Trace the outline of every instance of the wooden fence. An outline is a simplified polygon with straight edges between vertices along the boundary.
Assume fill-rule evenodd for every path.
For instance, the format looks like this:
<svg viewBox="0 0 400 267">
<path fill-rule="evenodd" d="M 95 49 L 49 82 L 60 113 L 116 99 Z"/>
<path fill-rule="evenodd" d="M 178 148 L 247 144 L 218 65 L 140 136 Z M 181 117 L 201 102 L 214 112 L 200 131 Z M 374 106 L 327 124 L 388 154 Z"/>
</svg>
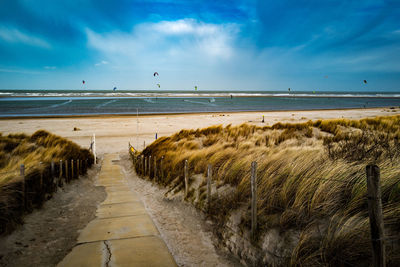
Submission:
<svg viewBox="0 0 400 267">
<path fill-rule="evenodd" d="M 78 179 L 80 175 L 84 175 L 89 167 L 93 164 L 93 158 L 89 159 L 72 159 L 47 162 L 41 162 L 34 166 L 26 168 L 24 164 L 20 165 L 19 172 L 15 172 L 1 173 L 4 175 L 19 177 L 19 179 L 14 178 L 11 182 L 4 185 L 1 188 L 3 199 L 0 203 L 0 233 L 9 232 L 13 229 L 13 225 L 21 221 L 20 219 L 25 213 L 29 213 L 36 207 L 40 207 L 44 201 L 50 198 L 52 194 L 58 191 L 58 188 L 63 186 L 64 184 L 69 183 L 74 179 Z"/>
</svg>

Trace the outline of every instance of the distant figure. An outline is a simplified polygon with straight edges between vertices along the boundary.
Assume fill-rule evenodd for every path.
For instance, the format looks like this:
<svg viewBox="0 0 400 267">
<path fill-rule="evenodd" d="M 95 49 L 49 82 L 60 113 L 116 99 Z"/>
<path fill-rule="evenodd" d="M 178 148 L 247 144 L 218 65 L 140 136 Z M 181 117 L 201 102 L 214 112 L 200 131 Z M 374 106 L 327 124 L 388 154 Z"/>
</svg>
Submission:
<svg viewBox="0 0 400 267">
<path fill-rule="evenodd" d="M 262 123 L 266 122 L 265 121 L 264 118 L 264 114 L 262 117 Z"/>
<path fill-rule="evenodd" d="M 157 132 L 155 135 L 155 140 L 157 140 Z"/>
<path fill-rule="evenodd" d="M 233 97 L 231 94 L 230 96 L 231 100 Z"/>
</svg>

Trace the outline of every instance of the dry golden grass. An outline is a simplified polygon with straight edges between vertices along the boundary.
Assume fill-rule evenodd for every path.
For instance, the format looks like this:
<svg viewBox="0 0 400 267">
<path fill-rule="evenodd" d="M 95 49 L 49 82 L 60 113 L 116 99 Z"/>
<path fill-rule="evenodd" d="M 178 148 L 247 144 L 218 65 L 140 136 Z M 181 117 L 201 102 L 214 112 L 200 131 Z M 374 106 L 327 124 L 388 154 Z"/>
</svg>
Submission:
<svg viewBox="0 0 400 267">
<path fill-rule="evenodd" d="M 146 156 L 155 155 L 158 159 L 164 156 L 164 173 L 167 174 L 160 183 L 183 190 L 183 172 L 184 160 L 188 160 L 191 174 L 206 173 L 207 164 L 213 164 L 213 178 L 219 185 L 228 184 L 236 189 L 235 193 L 225 196 L 220 196 L 208 213 L 223 226 L 232 211 L 244 205 L 250 208 L 250 165 L 252 161 L 258 161 L 258 230 L 260 238 L 268 229 L 277 228 L 281 231 L 292 229 L 299 231 L 300 239 L 291 256 L 291 264 L 306 266 L 325 266 L 368 265 L 371 259 L 366 189 L 365 166 L 369 163 L 376 163 L 381 169 L 382 197 L 386 231 L 391 236 L 399 236 L 400 232 L 400 144 L 400 116 L 355 120 L 321 120 L 295 124 L 285 124 L 279 123 L 269 127 L 260 127 L 245 124 L 234 127 L 230 125 L 226 127 L 218 126 L 195 130 L 184 130 L 170 137 L 161 138 L 149 146 L 141 153 Z M 393 246 L 388 248 L 388 260 L 392 265 L 400 264 L 399 237 Z M 243 229 L 250 229 L 250 219 L 249 212 L 244 212 L 239 226 Z"/>
<path fill-rule="evenodd" d="M 86 167 L 90 166 L 93 162 L 93 156 L 88 149 L 82 149 L 76 144 L 66 139 L 49 133 L 43 130 L 40 130 L 29 136 L 22 134 L 10 134 L 6 136 L 0 135 L 0 234 L 11 231 L 17 223 L 22 223 L 22 216 L 25 211 L 29 211 L 36 206 L 40 206 L 45 199 L 45 195 L 49 196 L 53 193 L 54 187 L 53 181 L 50 174 L 50 162 L 54 160 L 56 175 L 58 176 L 59 169 L 58 160 L 88 160 Z M 20 174 L 20 166 L 22 163 L 25 167 L 25 198 L 26 204 L 23 206 L 22 181 Z M 41 173 L 43 173 L 43 181 L 42 186 L 40 186 Z"/>
</svg>

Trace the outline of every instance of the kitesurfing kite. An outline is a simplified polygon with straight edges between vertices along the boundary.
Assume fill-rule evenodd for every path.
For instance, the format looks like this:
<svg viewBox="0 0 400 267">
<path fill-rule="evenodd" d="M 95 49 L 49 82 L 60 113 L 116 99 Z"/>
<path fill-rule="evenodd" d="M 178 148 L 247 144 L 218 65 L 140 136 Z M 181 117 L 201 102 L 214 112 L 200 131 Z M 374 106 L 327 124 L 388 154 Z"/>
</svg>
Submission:
<svg viewBox="0 0 400 267">
<path fill-rule="evenodd" d="M 85 80 L 82 80 L 82 84 L 85 84 Z"/>
<path fill-rule="evenodd" d="M 160 88 L 160 84 L 157 84 L 158 88 Z"/>
<path fill-rule="evenodd" d="M 292 89 L 288 88 L 288 92 L 290 92 L 290 90 Z"/>
<path fill-rule="evenodd" d="M 153 76 L 155 77 L 156 75 L 159 76 L 158 72 L 154 72 Z"/>
<path fill-rule="evenodd" d="M 116 91 L 117 87 L 115 87 L 114 86 L 113 91 Z"/>
<path fill-rule="evenodd" d="M 196 86 L 194 88 L 196 91 L 198 87 Z"/>
<path fill-rule="evenodd" d="M 366 80 L 362 81 L 365 83 L 363 84 L 367 84 L 367 81 Z"/>
</svg>

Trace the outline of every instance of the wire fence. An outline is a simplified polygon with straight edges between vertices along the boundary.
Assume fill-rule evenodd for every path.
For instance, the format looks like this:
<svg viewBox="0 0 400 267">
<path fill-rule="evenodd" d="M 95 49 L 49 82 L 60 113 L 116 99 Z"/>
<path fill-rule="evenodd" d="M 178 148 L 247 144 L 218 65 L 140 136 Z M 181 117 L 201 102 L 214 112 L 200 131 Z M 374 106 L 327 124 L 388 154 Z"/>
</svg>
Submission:
<svg viewBox="0 0 400 267">
<path fill-rule="evenodd" d="M 339 183 L 346 185 L 363 182 L 364 181 L 368 188 L 366 199 L 368 201 L 369 219 L 371 225 L 371 229 L 366 229 L 365 225 L 357 225 L 358 227 L 351 225 L 346 225 L 345 221 L 342 221 L 331 216 L 329 220 L 330 227 L 334 227 L 338 231 L 345 229 L 351 232 L 356 231 L 370 237 L 373 247 L 373 261 L 385 261 L 385 248 L 391 244 L 392 248 L 398 247 L 400 239 L 400 235 L 385 235 L 383 217 L 382 204 L 380 188 L 380 179 L 379 168 L 374 165 L 369 165 L 366 172 L 367 179 L 362 181 L 360 179 L 347 181 L 343 180 L 318 177 L 300 177 L 303 179 L 309 179 L 326 182 Z M 158 181 L 164 177 L 163 161 L 165 157 L 156 158 L 150 156 L 146 157 L 142 154 L 138 153 L 133 146 L 129 142 L 129 152 L 134 164 L 137 173 L 143 176 L 147 176 L 151 179 Z M 279 255 L 267 249 L 259 247 L 252 234 L 248 237 L 242 233 L 236 231 L 225 224 L 224 228 L 251 244 L 254 249 L 260 253 L 267 253 L 274 256 L 279 257 Z M 283 212 L 289 210 L 296 213 L 300 210 L 289 207 L 276 206 L 272 204 L 268 203 L 269 208 L 274 208 Z M 187 167 L 186 164 L 183 172 L 184 180 L 183 178 L 184 188 L 184 196 L 187 197 L 187 191 L 189 187 L 187 176 Z M 256 229 L 251 229 L 250 233 L 256 233 L 257 225 L 257 212 L 255 209 L 255 214 L 252 214 L 251 225 Z M 371 175 L 368 170 L 368 168 L 377 168 L 378 174 Z M 251 179 L 256 179 L 250 168 L 251 174 Z M 208 216 L 213 216 L 208 213 L 208 209 L 203 210 Z M 212 198 L 207 193 L 207 200 Z M 256 192 L 251 198 L 257 197 Z M 257 200 L 249 202 L 252 203 L 257 203 Z M 373 183 L 377 184 L 374 188 Z M 379 266 L 378 262 L 375 266 Z M 257 180 L 254 184 L 257 185 Z M 252 211 L 255 208 L 251 207 Z M 219 218 L 213 217 L 217 220 Z"/>
</svg>

